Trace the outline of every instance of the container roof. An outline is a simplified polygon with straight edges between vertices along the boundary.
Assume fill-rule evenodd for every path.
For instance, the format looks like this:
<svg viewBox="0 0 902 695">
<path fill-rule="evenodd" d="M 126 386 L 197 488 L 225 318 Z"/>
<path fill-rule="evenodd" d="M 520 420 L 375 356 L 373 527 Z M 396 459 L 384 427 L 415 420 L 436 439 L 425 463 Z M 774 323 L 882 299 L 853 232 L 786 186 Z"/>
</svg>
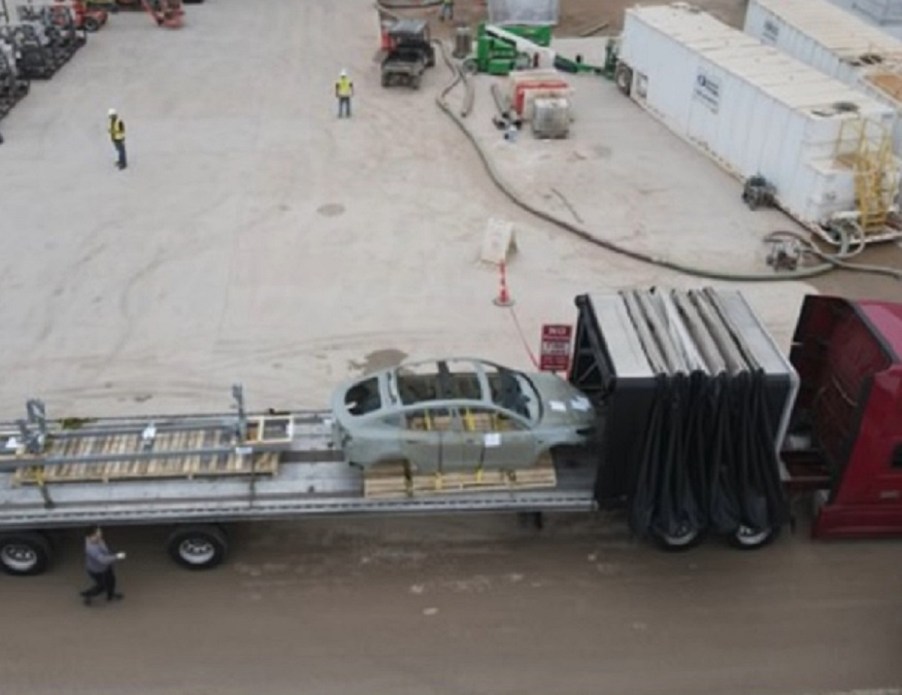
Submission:
<svg viewBox="0 0 902 695">
<path fill-rule="evenodd" d="M 844 61 L 854 65 L 867 65 L 876 62 L 902 62 L 902 42 L 850 13 L 824 0 L 753 0 L 753 2 L 840 58 Z"/>
<path fill-rule="evenodd" d="M 880 333 L 886 345 L 893 351 L 896 363 L 902 362 L 902 304 L 897 303 L 874 301 L 857 301 L 856 303 L 860 310 Z"/>
<path fill-rule="evenodd" d="M 824 117 L 849 117 L 848 105 L 853 105 L 852 112 L 868 116 L 893 115 L 893 109 L 777 50 L 744 33 L 727 26 L 710 15 L 682 2 L 671 5 L 631 7 L 626 10 L 628 25 L 630 16 L 686 46 L 722 69 L 753 85 L 793 110 L 805 112 Z M 839 103 L 847 108 L 836 108 Z"/>
</svg>

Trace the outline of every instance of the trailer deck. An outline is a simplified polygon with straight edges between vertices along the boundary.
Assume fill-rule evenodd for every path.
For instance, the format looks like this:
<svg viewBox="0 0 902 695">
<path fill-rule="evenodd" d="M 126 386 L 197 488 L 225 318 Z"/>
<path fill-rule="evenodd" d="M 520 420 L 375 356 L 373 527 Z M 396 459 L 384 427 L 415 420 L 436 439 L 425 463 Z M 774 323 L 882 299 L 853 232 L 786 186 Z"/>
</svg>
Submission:
<svg viewBox="0 0 902 695">
<path fill-rule="evenodd" d="M 348 465 L 333 444 L 329 411 L 248 415 L 236 413 L 50 422 L 29 410 L 30 423 L 0 424 L 0 529 L 10 530 L 106 524 L 198 523 L 340 514 L 399 514 L 495 511 L 585 511 L 595 509 L 593 461 L 565 452 L 529 471 L 508 475 L 476 471 L 436 477 L 430 486 L 421 475 L 405 480 L 401 469 L 381 473 L 376 485 L 363 470 Z M 39 438 L 40 450 L 28 451 L 28 441 Z"/>
</svg>

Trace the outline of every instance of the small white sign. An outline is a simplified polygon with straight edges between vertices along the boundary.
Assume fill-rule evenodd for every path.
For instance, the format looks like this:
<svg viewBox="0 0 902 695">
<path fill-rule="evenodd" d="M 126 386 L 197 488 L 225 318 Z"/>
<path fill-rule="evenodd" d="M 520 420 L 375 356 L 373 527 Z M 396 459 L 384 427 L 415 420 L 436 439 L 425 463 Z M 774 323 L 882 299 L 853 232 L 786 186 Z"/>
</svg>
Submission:
<svg viewBox="0 0 902 695">
<path fill-rule="evenodd" d="M 566 412 L 567 408 L 565 403 L 561 401 L 549 401 L 549 406 L 552 411 L 561 412 Z"/>
<path fill-rule="evenodd" d="M 501 446 L 501 434 L 498 432 L 489 432 L 484 435 L 484 446 L 487 448 L 492 448 Z"/>
</svg>

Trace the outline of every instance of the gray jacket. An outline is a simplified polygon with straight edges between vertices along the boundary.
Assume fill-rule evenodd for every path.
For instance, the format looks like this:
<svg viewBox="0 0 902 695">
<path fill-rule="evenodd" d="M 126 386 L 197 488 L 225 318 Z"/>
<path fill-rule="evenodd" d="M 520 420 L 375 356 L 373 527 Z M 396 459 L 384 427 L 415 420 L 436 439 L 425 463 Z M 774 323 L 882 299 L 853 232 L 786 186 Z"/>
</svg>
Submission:
<svg viewBox="0 0 902 695">
<path fill-rule="evenodd" d="M 88 572 L 97 573 L 101 573 L 107 570 L 116 560 L 115 556 L 110 552 L 106 544 L 103 540 L 96 542 L 88 538 L 85 541 L 85 550 L 86 568 Z"/>
</svg>

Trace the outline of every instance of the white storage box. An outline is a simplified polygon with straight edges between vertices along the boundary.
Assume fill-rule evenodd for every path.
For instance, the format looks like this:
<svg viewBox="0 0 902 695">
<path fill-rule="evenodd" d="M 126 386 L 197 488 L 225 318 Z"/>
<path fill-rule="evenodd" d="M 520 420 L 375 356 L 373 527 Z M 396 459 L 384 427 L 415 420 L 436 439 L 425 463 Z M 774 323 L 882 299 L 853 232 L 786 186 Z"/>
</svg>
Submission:
<svg viewBox="0 0 902 695">
<path fill-rule="evenodd" d="M 558 98 L 535 98 L 534 103 L 534 113 L 531 123 L 534 136 L 538 138 L 564 138 L 568 136 L 571 119 L 571 112 L 570 101 L 566 98 L 556 97 Z"/>
<path fill-rule="evenodd" d="M 898 111 L 902 111 L 902 42 L 892 36 L 825 0 L 750 0 L 745 19 L 745 31 L 750 35 L 851 86 L 858 88 Z M 897 119 L 894 135 L 894 151 L 902 154 L 902 121 Z"/>
<path fill-rule="evenodd" d="M 678 134 L 695 144 L 728 170 L 743 180 L 759 173 L 775 186 L 778 204 L 802 222 L 813 226 L 824 222 L 837 212 L 856 212 L 855 176 L 848 159 L 837 161 L 837 149 L 842 131 L 844 149 L 848 132 L 841 129 L 845 121 L 861 124 L 865 118 L 875 126 L 868 131 L 890 133 L 895 120 L 894 110 L 687 5 L 677 5 L 629 8 L 626 13 L 619 59 L 631 69 L 631 96 Z M 899 161 L 891 158 L 886 172 L 893 178 L 898 177 Z"/>
</svg>

